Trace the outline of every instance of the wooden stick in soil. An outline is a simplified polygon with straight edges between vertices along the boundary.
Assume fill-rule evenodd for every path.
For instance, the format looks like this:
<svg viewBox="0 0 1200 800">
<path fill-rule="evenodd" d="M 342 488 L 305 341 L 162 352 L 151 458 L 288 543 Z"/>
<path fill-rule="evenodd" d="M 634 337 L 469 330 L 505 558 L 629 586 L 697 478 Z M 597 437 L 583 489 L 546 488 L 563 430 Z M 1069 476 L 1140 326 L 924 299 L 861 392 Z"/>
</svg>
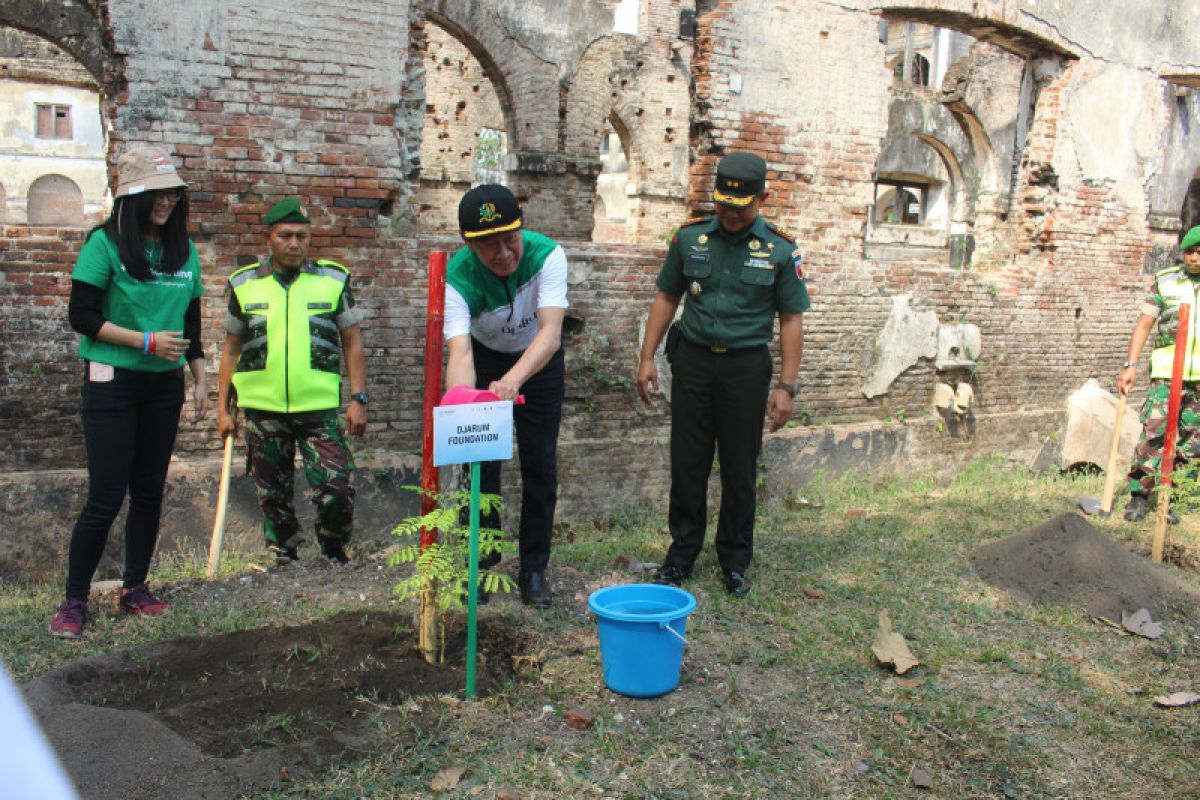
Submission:
<svg viewBox="0 0 1200 800">
<path fill-rule="evenodd" d="M 207 570 L 207 580 L 212 581 L 218 576 L 220 561 L 226 524 L 226 515 L 232 458 L 233 442 L 234 436 L 225 436 L 224 445 L 223 462 L 220 478 L 216 513 L 210 547 Z"/>
<path fill-rule="evenodd" d="M 1102 515 L 1107 516 L 1111 513 L 1115 486 L 1117 459 L 1127 399 L 1126 394 L 1120 394 L 1114 423 L 1109 455 L 1106 472 L 1106 479 L 1100 508 Z"/>
</svg>

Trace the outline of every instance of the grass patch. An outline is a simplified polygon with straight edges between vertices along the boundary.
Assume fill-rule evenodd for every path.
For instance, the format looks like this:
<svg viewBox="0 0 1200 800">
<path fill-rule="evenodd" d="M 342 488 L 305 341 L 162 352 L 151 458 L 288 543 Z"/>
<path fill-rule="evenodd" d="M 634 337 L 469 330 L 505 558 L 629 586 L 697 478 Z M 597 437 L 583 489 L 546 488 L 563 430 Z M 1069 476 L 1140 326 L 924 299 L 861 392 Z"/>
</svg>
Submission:
<svg viewBox="0 0 1200 800">
<path fill-rule="evenodd" d="M 1151 697 L 1178 690 L 1200 691 L 1200 635 L 1177 624 L 1158 642 L 1119 634 L 1073 607 L 1023 604 L 981 581 L 967 559 L 973 548 L 1072 510 L 1080 494 L 1100 495 L 1102 477 L 1040 477 L 988 458 L 970 464 L 945 486 L 925 476 L 819 478 L 803 491 L 814 503 L 800 510 L 772 504 L 760 508 L 750 597 L 737 601 L 723 593 L 710 539 L 686 588 L 698 597 L 680 689 L 660 699 L 637 701 L 611 694 L 602 686 L 594 626 L 580 599 L 558 594 L 553 612 L 523 617 L 544 643 L 539 673 L 474 703 L 446 697 L 422 700 L 408 727 L 383 727 L 365 757 L 298 780 L 258 798 L 427 798 L 438 771 L 457 766 L 466 770 L 461 784 L 440 796 L 488 798 L 497 787 L 513 786 L 523 798 L 995 798 L 1180 798 L 1200 796 L 1194 754 L 1200 745 L 1198 709 L 1157 710 Z M 171 636 L 283 624 L 326 612 L 302 602 L 282 608 L 237 604 L 218 614 L 195 612 L 180 601 L 163 624 L 127 626 L 101 621 L 82 644 L 56 643 L 43 633 L 60 588 L 28 585 L 0 588 L 0 658 L 22 680 L 76 658 Z M 611 573 L 622 558 L 657 562 L 669 544 L 662 515 L 631 508 L 604 520 L 558 532 L 552 564 L 595 576 Z M 879 611 L 885 608 L 922 663 L 902 682 L 876 665 L 870 651 Z M 1114 517 L 1091 522 L 1122 544 L 1148 540 L 1151 531 Z M 1171 532 L 1173 542 L 1200 550 L 1200 521 L 1189 518 Z M 154 569 L 159 583 L 195 577 L 195 566 L 167 564 Z M 595 720 L 585 731 L 569 728 L 563 714 L 583 710 Z M 292 720 L 282 715 L 262 739 L 288 739 Z M 912 777 L 919 768 L 933 777 L 932 789 L 916 789 Z M 1200 589 L 1196 574 L 1175 570 L 1181 579 Z"/>
</svg>

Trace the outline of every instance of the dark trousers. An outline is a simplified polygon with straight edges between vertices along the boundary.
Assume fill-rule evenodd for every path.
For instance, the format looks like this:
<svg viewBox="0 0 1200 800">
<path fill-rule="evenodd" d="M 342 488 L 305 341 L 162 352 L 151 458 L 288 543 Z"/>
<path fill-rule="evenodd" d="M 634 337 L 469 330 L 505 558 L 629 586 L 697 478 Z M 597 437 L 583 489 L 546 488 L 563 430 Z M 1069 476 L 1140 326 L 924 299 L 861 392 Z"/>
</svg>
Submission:
<svg viewBox="0 0 1200 800">
<path fill-rule="evenodd" d="M 86 600 L 95 571 L 103 555 L 112 523 L 128 493 L 129 503 L 125 529 L 124 585 L 129 588 L 145 581 L 158 537 L 164 487 L 184 398 L 183 371 L 147 372 L 115 368 L 112 381 L 94 382 L 88 378 L 86 361 L 82 396 L 82 415 L 89 479 L 88 497 L 72 532 L 69 552 L 66 596 Z"/>
<path fill-rule="evenodd" d="M 514 405 L 514 420 L 522 483 L 522 497 L 519 530 L 519 547 L 521 572 L 545 570 L 549 560 L 557 495 L 556 451 L 565 391 L 564 351 L 560 348 L 542 370 L 530 377 L 519 390 L 525 397 L 525 405 Z M 521 355 L 494 351 L 472 339 L 477 388 L 483 389 L 506 373 Z M 491 461 L 480 464 L 480 482 L 482 493 L 500 494 L 502 461 Z M 491 514 L 480 520 L 483 527 L 500 528 L 499 514 Z"/>
<path fill-rule="evenodd" d="M 676 567 L 688 575 L 702 548 L 706 532 L 707 490 L 715 452 L 718 456 L 721 487 L 721 503 L 715 543 L 719 563 L 725 571 L 745 572 L 752 559 L 755 516 L 757 463 L 762 441 L 765 411 L 773 365 L 767 346 L 719 353 L 683 340 L 673 356 L 671 398 L 671 484 L 668 521 L 672 542 L 663 564 Z"/>
</svg>

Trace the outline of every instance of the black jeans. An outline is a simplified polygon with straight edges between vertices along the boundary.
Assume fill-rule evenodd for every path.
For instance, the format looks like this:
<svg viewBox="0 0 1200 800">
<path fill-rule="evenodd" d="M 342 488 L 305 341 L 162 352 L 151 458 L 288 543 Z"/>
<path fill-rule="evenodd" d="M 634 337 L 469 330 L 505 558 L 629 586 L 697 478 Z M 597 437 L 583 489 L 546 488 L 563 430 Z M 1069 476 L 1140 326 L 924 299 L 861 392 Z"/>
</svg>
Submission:
<svg viewBox="0 0 1200 800">
<path fill-rule="evenodd" d="M 164 487 L 184 398 L 183 370 L 147 372 L 115 368 L 112 381 L 98 382 L 89 379 L 86 361 L 82 395 L 82 413 L 89 478 L 88 499 L 74 526 L 70 543 L 66 596 L 87 599 L 92 579 L 105 549 L 111 526 L 128 492 L 129 504 L 125 530 L 124 585 L 128 588 L 145 581 L 158 536 Z"/>
<path fill-rule="evenodd" d="M 556 451 L 565 391 L 565 353 L 561 347 L 546 365 L 524 383 L 520 390 L 525 397 L 525 405 L 514 405 L 514 420 L 522 482 L 522 499 L 519 532 L 520 567 L 522 572 L 545 570 L 549 560 L 557 495 Z M 472 338 L 476 388 L 486 389 L 490 383 L 502 377 L 521 356 L 491 350 Z M 500 494 L 502 461 L 489 461 L 480 464 L 480 483 L 482 493 Z M 494 514 L 481 519 L 481 527 L 500 528 L 499 514 Z M 492 567 L 497 559 L 482 565 Z"/>
<path fill-rule="evenodd" d="M 720 462 L 721 502 L 715 545 L 720 566 L 727 571 L 745 572 L 752 559 L 756 501 L 756 469 L 763 436 L 764 419 L 773 365 L 767 346 L 719 353 L 683 340 L 675 353 L 672 366 L 670 463 L 671 481 L 668 524 L 673 541 L 663 562 L 688 574 L 702 548 L 706 530 L 708 484 L 715 451 Z"/>
</svg>

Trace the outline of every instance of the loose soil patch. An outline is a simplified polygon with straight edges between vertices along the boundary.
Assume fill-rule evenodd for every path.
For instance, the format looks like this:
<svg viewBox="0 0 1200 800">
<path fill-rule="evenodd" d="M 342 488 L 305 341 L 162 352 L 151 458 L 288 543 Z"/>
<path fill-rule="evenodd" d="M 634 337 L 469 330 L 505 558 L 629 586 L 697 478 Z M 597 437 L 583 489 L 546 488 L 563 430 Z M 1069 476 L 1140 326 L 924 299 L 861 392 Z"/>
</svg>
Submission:
<svg viewBox="0 0 1200 800">
<path fill-rule="evenodd" d="M 369 733 L 385 725 L 398 737 L 422 728 L 421 707 L 410 698 L 439 693 L 462 694 L 465 684 L 464 631 L 447 631 L 447 664 L 428 665 L 417 650 L 409 618 L 385 612 L 349 611 L 308 625 L 243 631 L 212 637 L 188 637 L 83 660 L 37 678 L 25 692 L 73 780 L 88 798 L 229 798 L 243 791 L 277 785 L 309 769 L 361 755 Z M 514 678 L 514 658 L 527 652 L 528 639 L 510 618 L 485 614 L 480 616 L 477 692 L 484 696 L 494 684 Z"/>
<path fill-rule="evenodd" d="M 1146 607 L 1155 619 L 1173 617 L 1195 622 L 1200 603 L 1200 594 L 1167 570 L 1127 550 L 1077 514 L 1067 513 L 1014 535 L 982 545 L 972 554 L 971 561 L 985 580 L 1026 600 L 1049 603 L 1082 603 L 1090 615 L 1120 621 L 1122 611 L 1130 613 Z"/>
</svg>

